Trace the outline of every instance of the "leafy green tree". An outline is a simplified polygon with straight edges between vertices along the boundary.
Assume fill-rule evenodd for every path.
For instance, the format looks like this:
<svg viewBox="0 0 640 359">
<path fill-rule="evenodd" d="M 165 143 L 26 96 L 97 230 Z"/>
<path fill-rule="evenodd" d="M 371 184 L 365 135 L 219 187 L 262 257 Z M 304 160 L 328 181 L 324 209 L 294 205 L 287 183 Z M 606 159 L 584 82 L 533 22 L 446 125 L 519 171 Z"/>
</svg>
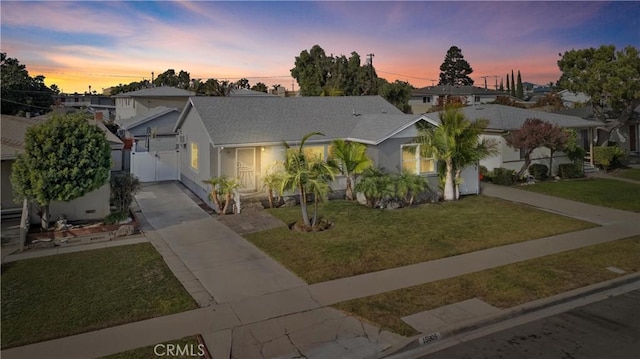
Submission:
<svg viewBox="0 0 640 359">
<path fill-rule="evenodd" d="M 267 85 L 261 82 L 259 82 L 255 84 L 257 85 L 252 86 L 251 89 L 251 90 L 259 92 L 263 92 L 267 93 L 268 92 L 268 88 Z"/>
<path fill-rule="evenodd" d="M 248 79 L 244 78 L 241 79 L 235 82 L 234 86 L 240 89 L 250 89 L 251 87 Z"/>
<path fill-rule="evenodd" d="M 633 117 L 635 108 L 640 106 L 640 57 L 637 47 L 628 46 L 618 52 L 614 45 L 604 46 L 594 48 L 566 51 L 558 62 L 562 75 L 558 82 L 559 86 L 574 92 L 582 92 L 588 95 L 596 118 L 604 123 L 604 127 L 610 132 L 629 124 Z M 604 143 L 608 140 L 608 136 L 599 136 L 598 143 Z M 613 112 L 608 114 L 608 110 Z"/>
<path fill-rule="evenodd" d="M 409 101 L 413 87 L 409 83 L 397 80 L 393 83 L 389 83 L 383 79 L 378 79 L 379 95 L 405 113 L 411 113 L 411 106 L 409 105 Z"/>
<path fill-rule="evenodd" d="M 517 78 L 516 91 L 516 97 L 520 99 L 524 99 L 524 90 L 522 82 L 521 75 L 520 71 L 518 70 Z"/>
<path fill-rule="evenodd" d="M 111 149 L 104 132 L 96 126 L 90 123 L 84 115 L 79 114 L 71 115 L 55 115 L 49 120 L 41 124 L 28 128 L 25 138 L 25 152 L 18 156 L 12 167 L 11 182 L 18 199 L 26 198 L 39 204 L 42 210 L 41 220 L 42 228 L 48 229 L 49 223 L 49 206 L 52 201 L 68 202 L 99 188 L 108 181 L 111 167 Z"/>
<path fill-rule="evenodd" d="M 298 148 L 291 148 L 285 141 L 286 153 L 285 159 L 282 164 L 283 171 L 280 175 L 280 187 L 279 192 L 283 193 L 287 191 L 296 191 L 299 196 L 303 222 L 305 226 L 311 227 L 312 223 L 309 217 L 307 206 L 307 193 L 312 192 L 316 197 L 313 201 L 318 201 L 318 196 L 321 196 L 326 188 L 320 183 L 333 180 L 333 169 L 323 159 L 312 157 L 308 157 L 304 152 L 304 145 L 309 138 L 316 135 L 325 136 L 321 133 L 317 132 L 312 132 L 303 137 Z M 317 219 L 317 206 L 314 215 L 314 223 Z"/>
<path fill-rule="evenodd" d="M 452 46 L 447 52 L 445 56 L 444 61 L 440 67 L 439 85 L 462 86 L 473 85 L 474 81 L 468 76 L 474 71 L 470 65 L 464 58 L 461 49 L 456 46 Z"/>
<path fill-rule="evenodd" d="M 295 67 L 291 69 L 291 75 L 298 81 L 301 96 L 340 95 L 352 96 L 367 95 L 373 95 L 377 93 L 376 89 L 377 75 L 372 64 L 361 66 L 361 59 L 357 52 L 352 52 L 349 58 L 343 55 L 339 56 L 327 56 L 324 50 L 318 45 L 314 45 L 309 51 L 304 50 L 295 59 Z"/>
<path fill-rule="evenodd" d="M 366 153 L 368 147 L 361 143 L 337 139 L 332 142 L 331 151 L 329 155 L 330 160 L 329 164 L 346 177 L 346 193 L 345 195 L 348 200 L 354 200 L 353 187 L 358 175 L 371 166 L 373 162 Z"/>
<path fill-rule="evenodd" d="M 451 106 L 440 113 L 440 126 L 433 126 L 421 123 L 418 124 L 418 136 L 414 141 L 420 145 L 421 157 L 432 157 L 444 164 L 444 201 L 457 200 L 459 196 L 458 187 L 462 169 L 466 166 L 495 153 L 496 144 L 492 141 L 481 140 L 480 135 L 489 123 L 485 120 L 477 120 L 473 122 L 467 120 L 462 112 L 455 106 Z"/>
<path fill-rule="evenodd" d="M 20 63 L 17 59 L 8 57 L 3 51 L 0 55 L 0 73 L 1 109 L 1 113 L 5 114 L 14 115 L 24 113 L 42 113 L 50 111 L 54 102 L 53 97 L 54 91 L 44 84 L 45 77 L 41 75 L 31 77 L 26 69 L 26 66 Z"/>
</svg>

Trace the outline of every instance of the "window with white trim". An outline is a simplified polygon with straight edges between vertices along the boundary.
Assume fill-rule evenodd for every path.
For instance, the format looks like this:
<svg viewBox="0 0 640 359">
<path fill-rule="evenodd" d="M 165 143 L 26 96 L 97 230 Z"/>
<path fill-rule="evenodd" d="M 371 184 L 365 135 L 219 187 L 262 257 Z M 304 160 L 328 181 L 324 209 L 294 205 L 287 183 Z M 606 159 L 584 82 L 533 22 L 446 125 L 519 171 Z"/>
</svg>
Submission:
<svg viewBox="0 0 640 359">
<path fill-rule="evenodd" d="M 412 144 L 410 145 L 402 145 L 402 169 L 410 173 L 417 174 L 427 174 L 436 172 L 436 162 L 434 158 L 425 158 L 420 155 L 420 145 L 416 144 Z"/>
</svg>

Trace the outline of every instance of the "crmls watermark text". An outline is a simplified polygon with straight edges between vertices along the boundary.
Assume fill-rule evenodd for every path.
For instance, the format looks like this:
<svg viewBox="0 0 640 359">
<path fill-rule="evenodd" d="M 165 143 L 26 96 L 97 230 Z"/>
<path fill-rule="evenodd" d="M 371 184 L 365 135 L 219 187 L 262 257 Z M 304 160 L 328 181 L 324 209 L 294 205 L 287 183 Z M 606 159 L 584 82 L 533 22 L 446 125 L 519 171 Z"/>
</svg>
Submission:
<svg viewBox="0 0 640 359">
<path fill-rule="evenodd" d="M 168 356 L 177 356 L 202 357 L 205 355 L 205 348 L 204 344 L 200 344 L 196 345 L 192 344 L 183 344 L 185 345 L 167 343 L 169 344 L 158 344 L 154 346 L 154 354 L 159 357 Z"/>
</svg>

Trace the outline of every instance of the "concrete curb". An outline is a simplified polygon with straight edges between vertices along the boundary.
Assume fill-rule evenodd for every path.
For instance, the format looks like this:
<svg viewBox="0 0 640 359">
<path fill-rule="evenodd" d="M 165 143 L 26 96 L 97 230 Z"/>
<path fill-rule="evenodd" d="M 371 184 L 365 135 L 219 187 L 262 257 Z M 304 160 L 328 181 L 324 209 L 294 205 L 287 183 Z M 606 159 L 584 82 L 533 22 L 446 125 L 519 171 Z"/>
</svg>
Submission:
<svg viewBox="0 0 640 359">
<path fill-rule="evenodd" d="M 640 282 L 640 272 L 636 272 L 606 281 L 575 289 L 549 297 L 522 304 L 514 307 L 502 310 L 500 313 L 481 316 L 468 321 L 463 322 L 449 328 L 445 328 L 438 332 L 438 340 L 432 343 L 437 343 L 445 339 L 453 337 L 473 331 L 494 324 L 562 304 L 638 281 Z M 431 346 L 427 344 L 421 346 L 419 339 L 434 333 L 422 333 L 406 340 L 401 343 L 386 350 L 380 357 L 383 358 L 399 358 L 408 352 L 427 350 Z"/>
</svg>

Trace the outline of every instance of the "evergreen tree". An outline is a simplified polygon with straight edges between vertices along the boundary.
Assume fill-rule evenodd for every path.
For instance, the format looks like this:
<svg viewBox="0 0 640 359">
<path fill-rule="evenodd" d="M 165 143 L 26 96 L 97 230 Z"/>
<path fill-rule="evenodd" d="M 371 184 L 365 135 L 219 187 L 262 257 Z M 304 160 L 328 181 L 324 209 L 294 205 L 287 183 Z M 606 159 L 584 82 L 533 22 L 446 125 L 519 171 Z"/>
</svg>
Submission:
<svg viewBox="0 0 640 359">
<path fill-rule="evenodd" d="M 505 90 L 504 87 L 503 79 L 501 79 L 500 82 L 499 91 L 503 91 Z"/>
<path fill-rule="evenodd" d="M 518 71 L 517 79 L 516 92 L 516 97 L 518 97 L 520 99 L 524 99 L 524 91 L 522 82 L 521 75 L 520 71 Z"/>
<path fill-rule="evenodd" d="M 510 94 L 513 97 L 517 96 L 516 95 L 515 82 L 514 73 L 512 69 L 511 76 Z"/>
<path fill-rule="evenodd" d="M 510 94 L 510 84 L 509 75 L 507 72 L 506 79 L 506 89 L 509 94 Z"/>
<path fill-rule="evenodd" d="M 474 81 L 469 76 L 473 71 L 473 70 L 462 54 L 460 49 L 453 45 L 447 52 L 444 61 L 440 67 L 439 85 L 449 85 L 453 86 L 458 85 L 464 86 L 469 85 L 473 85 Z"/>
</svg>

